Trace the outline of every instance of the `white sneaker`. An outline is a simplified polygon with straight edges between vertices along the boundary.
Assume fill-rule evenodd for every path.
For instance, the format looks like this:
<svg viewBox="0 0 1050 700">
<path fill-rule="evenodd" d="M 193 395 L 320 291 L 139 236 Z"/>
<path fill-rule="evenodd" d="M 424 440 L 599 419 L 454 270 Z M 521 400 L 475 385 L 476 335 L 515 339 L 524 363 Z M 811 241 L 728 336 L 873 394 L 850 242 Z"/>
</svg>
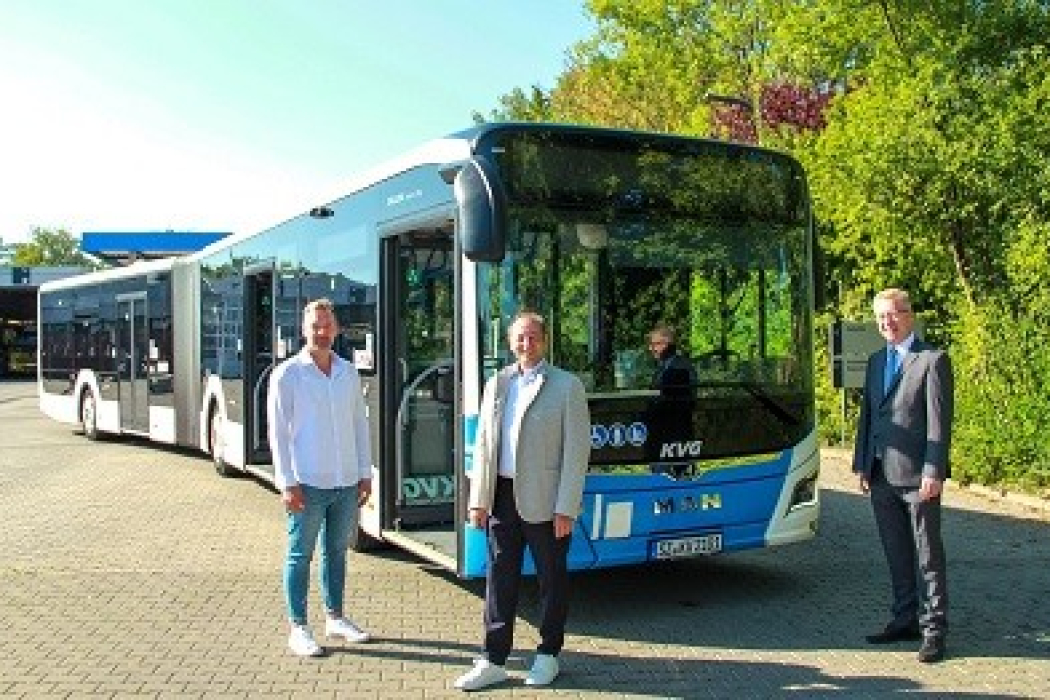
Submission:
<svg viewBox="0 0 1050 700">
<path fill-rule="evenodd" d="M 292 627 L 288 640 L 288 646 L 292 653 L 301 657 L 313 657 L 323 655 L 323 650 L 316 642 L 309 628 L 305 626 L 298 625 Z"/>
<path fill-rule="evenodd" d="M 352 622 L 344 618 L 326 619 L 325 630 L 325 634 L 327 638 L 340 637 L 348 642 L 359 643 L 367 642 L 371 638 L 369 634 L 358 627 Z"/>
<path fill-rule="evenodd" d="M 538 653 L 535 658 L 532 666 L 525 680 L 525 685 L 530 686 L 546 686 L 553 682 L 559 673 L 559 664 L 556 657 L 546 654 Z"/>
<path fill-rule="evenodd" d="M 508 678 L 504 667 L 492 663 L 486 659 L 477 659 L 472 669 L 461 676 L 454 683 L 455 688 L 467 691 L 478 690 L 503 682 Z"/>
</svg>

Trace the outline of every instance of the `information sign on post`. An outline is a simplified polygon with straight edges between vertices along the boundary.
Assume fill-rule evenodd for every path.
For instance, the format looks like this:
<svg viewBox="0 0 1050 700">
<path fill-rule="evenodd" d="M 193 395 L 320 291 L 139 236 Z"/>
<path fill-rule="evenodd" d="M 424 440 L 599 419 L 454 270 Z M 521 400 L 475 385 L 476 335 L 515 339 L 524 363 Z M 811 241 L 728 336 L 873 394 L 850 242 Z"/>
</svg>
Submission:
<svg viewBox="0 0 1050 700">
<path fill-rule="evenodd" d="M 833 387 L 838 388 L 863 388 L 867 361 L 871 354 L 882 348 L 886 342 L 881 336 L 874 322 L 860 322 L 837 320 L 829 326 L 829 342 Z"/>
<path fill-rule="evenodd" d="M 871 354 L 883 348 L 887 342 L 880 334 L 874 321 L 864 322 L 836 320 L 829 327 L 829 345 L 833 386 L 840 389 L 853 388 L 863 388 L 867 361 Z M 915 337 L 923 338 L 923 323 L 917 319 L 914 329 Z"/>
</svg>

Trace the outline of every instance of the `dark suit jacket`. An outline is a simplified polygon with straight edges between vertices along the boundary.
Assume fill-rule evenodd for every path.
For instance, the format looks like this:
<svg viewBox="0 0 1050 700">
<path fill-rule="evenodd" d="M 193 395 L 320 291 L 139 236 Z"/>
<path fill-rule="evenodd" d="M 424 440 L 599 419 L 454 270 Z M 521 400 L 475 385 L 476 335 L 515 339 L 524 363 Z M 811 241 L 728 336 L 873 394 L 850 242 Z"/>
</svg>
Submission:
<svg viewBox="0 0 1050 700">
<path fill-rule="evenodd" d="M 951 362 L 945 352 L 916 338 L 887 394 L 883 390 L 887 348 L 874 353 L 868 360 L 863 399 L 860 412 L 852 470 L 870 477 L 876 456 L 881 454 L 885 476 L 890 485 L 918 488 L 924 475 L 943 480 L 950 476 L 949 456 L 950 438 L 954 407 L 954 389 Z"/>
</svg>

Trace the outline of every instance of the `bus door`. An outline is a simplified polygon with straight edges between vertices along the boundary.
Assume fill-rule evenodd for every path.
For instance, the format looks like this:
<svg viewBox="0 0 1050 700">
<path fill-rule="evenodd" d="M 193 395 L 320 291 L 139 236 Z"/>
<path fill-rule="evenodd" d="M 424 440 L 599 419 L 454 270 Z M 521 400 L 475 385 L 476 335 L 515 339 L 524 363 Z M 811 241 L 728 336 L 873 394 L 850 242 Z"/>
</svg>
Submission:
<svg viewBox="0 0 1050 700">
<path fill-rule="evenodd" d="M 269 375 L 274 366 L 275 334 L 275 307 L 274 303 L 275 271 L 272 264 L 247 267 L 244 273 L 243 378 L 245 464 L 270 464 L 266 401 Z"/>
<path fill-rule="evenodd" d="M 117 300 L 118 310 L 117 337 L 117 368 L 120 426 L 122 431 L 147 434 L 149 430 L 148 382 L 149 346 L 147 319 L 147 297 L 145 292 L 118 295 Z"/>
<path fill-rule="evenodd" d="M 455 256 L 450 227 L 417 228 L 383 240 L 383 260 L 386 297 L 384 327 L 388 341 L 383 374 L 393 379 L 387 385 L 387 403 L 393 410 L 394 421 L 384 421 L 384 451 L 389 454 L 381 479 L 385 508 L 393 517 L 384 517 L 384 536 L 433 561 L 454 569 L 456 560 L 455 505 L 455 368 L 453 360 L 456 334 L 455 313 Z"/>
</svg>

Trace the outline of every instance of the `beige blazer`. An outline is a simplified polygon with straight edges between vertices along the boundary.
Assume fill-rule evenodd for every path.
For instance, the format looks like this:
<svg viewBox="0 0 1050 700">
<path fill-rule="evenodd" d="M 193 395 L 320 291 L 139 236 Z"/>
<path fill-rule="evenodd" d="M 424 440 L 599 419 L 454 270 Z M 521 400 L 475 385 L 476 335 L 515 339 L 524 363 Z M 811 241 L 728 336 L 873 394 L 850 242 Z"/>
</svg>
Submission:
<svg viewBox="0 0 1050 700">
<path fill-rule="evenodd" d="M 583 490 L 590 452 L 590 420 L 584 387 L 575 375 L 544 362 L 539 371 L 540 386 L 525 409 L 518 435 L 514 492 L 519 515 L 527 522 L 552 521 L 555 513 L 576 518 L 581 511 Z M 515 364 L 500 371 L 488 381 L 483 392 L 470 479 L 469 507 L 491 512 L 498 473 L 502 411 L 509 383 L 518 370 Z"/>
</svg>

